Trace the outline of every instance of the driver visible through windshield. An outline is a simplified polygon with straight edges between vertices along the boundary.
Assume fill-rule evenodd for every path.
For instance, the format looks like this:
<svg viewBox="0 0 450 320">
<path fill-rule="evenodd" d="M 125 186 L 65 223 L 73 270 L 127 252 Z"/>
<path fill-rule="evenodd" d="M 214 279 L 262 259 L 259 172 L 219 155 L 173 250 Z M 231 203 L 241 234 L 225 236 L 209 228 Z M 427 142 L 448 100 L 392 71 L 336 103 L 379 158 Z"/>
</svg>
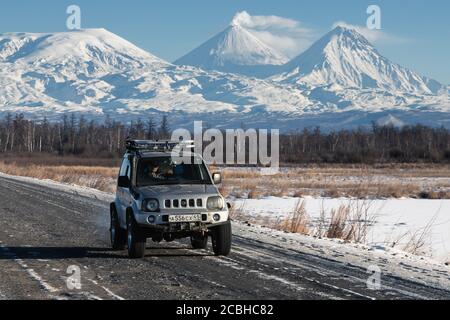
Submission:
<svg viewBox="0 0 450 320">
<path fill-rule="evenodd" d="M 136 182 L 138 187 L 141 187 L 157 185 L 180 184 L 212 184 L 212 183 L 207 170 L 203 162 L 196 163 L 195 161 L 191 161 L 188 165 L 183 162 L 177 163 L 174 162 L 172 157 L 161 157 L 155 158 L 141 159 L 138 164 Z"/>
</svg>

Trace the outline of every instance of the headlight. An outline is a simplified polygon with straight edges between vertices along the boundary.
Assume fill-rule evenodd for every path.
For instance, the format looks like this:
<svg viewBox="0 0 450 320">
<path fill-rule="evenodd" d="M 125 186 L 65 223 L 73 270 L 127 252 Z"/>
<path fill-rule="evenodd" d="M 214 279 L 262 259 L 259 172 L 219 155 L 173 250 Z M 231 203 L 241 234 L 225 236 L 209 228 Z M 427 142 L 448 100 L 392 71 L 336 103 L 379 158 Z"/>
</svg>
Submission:
<svg viewBox="0 0 450 320">
<path fill-rule="evenodd" d="M 156 199 L 146 199 L 148 200 L 144 200 L 143 205 L 143 211 L 151 212 L 155 212 L 159 210 L 159 201 Z"/>
<path fill-rule="evenodd" d="M 207 201 L 207 209 L 210 210 L 222 210 L 224 206 L 224 201 L 222 197 L 218 196 L 213 196 L 215 197 L 209 197 Z"/>
</svg>

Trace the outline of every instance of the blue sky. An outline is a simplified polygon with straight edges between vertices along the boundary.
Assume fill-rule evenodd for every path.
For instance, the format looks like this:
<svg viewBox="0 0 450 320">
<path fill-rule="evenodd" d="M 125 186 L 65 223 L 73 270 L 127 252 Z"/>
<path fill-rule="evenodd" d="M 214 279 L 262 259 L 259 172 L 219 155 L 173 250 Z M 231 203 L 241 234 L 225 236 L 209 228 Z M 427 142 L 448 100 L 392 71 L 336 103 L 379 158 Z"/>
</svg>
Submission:
<svg viewBox="0 0 450 320">
<path fill-rule="evenodd" d="M 430 77 L 450 85 L 450 20 L 447 16 L 450 12 L 450 2 L 446 0 L 409 1 L 403 0 L 370 1 L 360 0 L 317 0 L 311 1 L 289 0 L 167 0 L 138 0 L 118 1 L 96 0 L 41 0 L 2 0 L 0 7 L 0 32 L 46 32 L 65 31 L 66 11 L 67 6 L 73 4 L 80 5 L 82 12 L 82 28 L 103 27 L 121 36 L 156 55 L 169 61 L 175 60 L 226 27 L 237 13 L 244 10 L 253 16 L 265 16 L 274 15 L 299 22 L 298 29 L 304 32 L 299 41 L 304 41 L 301 48 L 330 30 L 335 22 L 342 21 L 354 25 L 365 25 L 367 18 L 366 10 L 368 5 L 375 4 L 380 6 L 382 14 L 382 31 L 375 44 L 381 53 L 394 61 Z"/>
</svg>

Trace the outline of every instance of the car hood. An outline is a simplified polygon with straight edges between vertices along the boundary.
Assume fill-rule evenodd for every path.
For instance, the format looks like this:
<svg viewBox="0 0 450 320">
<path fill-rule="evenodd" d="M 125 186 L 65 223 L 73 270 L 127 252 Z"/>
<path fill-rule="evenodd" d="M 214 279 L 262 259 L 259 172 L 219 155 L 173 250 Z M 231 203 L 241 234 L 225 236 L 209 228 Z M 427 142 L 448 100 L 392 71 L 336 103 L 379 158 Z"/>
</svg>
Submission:
<svg viewBox="0 0 450 320">
<path fill-rule="evenodd" d="M 143 187 L 139 188 L 140 193 L 145 197 L 173 197 L 175 198 L 179 196 L 190 196 L 188 195 L 196 196 L 216 194 L 218 193 L 216 186 L 212 185 L 166 185 L 162 186 L 155 186 Z"/>
</svg>

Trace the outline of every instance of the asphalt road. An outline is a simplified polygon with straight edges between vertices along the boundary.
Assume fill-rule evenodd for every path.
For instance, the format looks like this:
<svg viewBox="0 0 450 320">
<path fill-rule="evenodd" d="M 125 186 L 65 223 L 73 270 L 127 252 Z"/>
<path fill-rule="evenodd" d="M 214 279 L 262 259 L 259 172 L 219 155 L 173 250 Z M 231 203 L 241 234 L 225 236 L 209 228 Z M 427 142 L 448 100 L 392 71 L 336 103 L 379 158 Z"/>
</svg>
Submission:
<svg viewBox="0 0 450 320">
<path fill-rule="evenodd" d="M 109 202 L 50 187 L 0 176 L 0 299 L 258 299 L 450 299 L 450 292 L 394 275 L 384 276 L 382 289 L 369 291 L 366 284 L 368 275 L 366 269 L 337 261 L 333 257 L 290 249 L 278 244 L 261 241 L 247 235 L 247 227 L 241 224 L 234 224 L 233 252 L 229 257 L 217 258 L 208 251 L 193 251 L 186 242 L 155 244 L 148 241 L 146 258 L 137 260 L 128 259 L 125 252 L 115 252 L 110 249 L 108 236 Z M 67 287 L 68 269 L 80 270 L 81 289 Z"/>
</svg>

